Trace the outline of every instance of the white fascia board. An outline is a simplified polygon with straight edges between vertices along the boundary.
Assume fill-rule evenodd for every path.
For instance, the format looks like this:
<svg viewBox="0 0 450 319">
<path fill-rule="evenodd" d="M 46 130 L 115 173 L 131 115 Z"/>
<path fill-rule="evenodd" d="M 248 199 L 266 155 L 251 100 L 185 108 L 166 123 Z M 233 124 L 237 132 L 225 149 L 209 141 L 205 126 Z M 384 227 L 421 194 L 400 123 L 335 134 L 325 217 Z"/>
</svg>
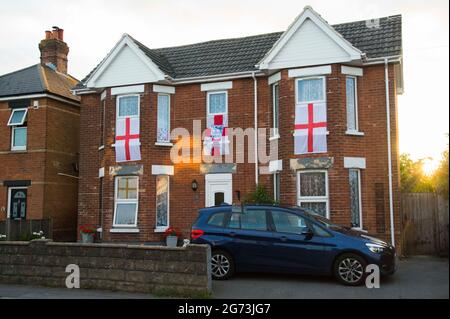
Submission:
<svg viewBox="0 0 450 319">
<path fill-rule="evenodd" d="M 174 174 L 174 166 L 156 165 L 152 165 L 152 175 L 168 175 L 173 176 Z"/>
<path fill-rule="evenodd" d="M 108 55 L 101 63 L 97 69 L 90 77 L 86 82 L 86 86 L 90 88 L 95 88 L 95 82 L 113 61 L 118 54 L 124 46 L 128 46 L 143 62 L 148 68 L 158 76 L 159 81 L 165 80 L 166 76 L 153 61 L 143 53 L 130 37 L 128 34 L 124 34 L 121 39 L 112 50 Z"/>
<path fill-rule="evenodd" d="M 233 85 L 233 83 L 232 81 L 228 81 L 226 82 L 219 82 L 213 83 L 201 84 L 201 91 L 205 92 L 206 91 L 210 91 L 225 90 L 232 89 Z"/>
<path fill-rule="evenodd" d="M 344 50 L 349 54 L 351 60 L 357 60 L 361 59 L 363 53 L 346 40 L 316 12 L 310 6 L 306 6 L 303 11 L 294 21 L 282 35 L 260 62 L 257 65 L 261 70 L 268 69 L 271 62 L 295 33 L 308 18 L 312 21 Z"/>
<path fill-rule="evenodd" d="M 288 71 L 288 75 L 290 78 L 303 77 L 312 76 L 323 75 L 327 75 L 332 73 L 332 70 L 331 65 L 326 65 L 324 66 L 306 68 L 292 69 Z"/>
<path fill-rule="evenodd" d="M 282 160 L 278 160 L 274 161 L 270 161 L 269 164 L 269 171 L 270 173 L 274 173 L 281 172 L 283 169 L 283 165 Z"/>
<path fill-rule="evenodd" d="M 153 85 L 153 92 L 158 93 L 175 94 L 176 89 L 175 88 L 174 86 L 167 86 L 157 85 Z"/>
<path fill-rule="evenodd" d="M 117 95 L 130 94 L 139 93 L 143 93 L 145 92 L 145 88 L 144 85 L 136 85 L 132 86 L 116 87 L 111 89 L 111 95 L 113 96 Z"/>
<path fill-rule="evenodd" d="M 344 168 L 350 169 L 354 168 L 355 169 L 366 169 L 366 158 L 348 157 L 344 157 Z"/>
<path fill-rule="evenodd" d="M 268 78 L 268 84 L 271 85 L 277 82 L 281 81 L 281 72 L 279 72 L 274 74 Z"/>
<path fill-rule="evenodd" d="M 363 70 L 362 68 L 354 67 L 345 66 L 341 66 L 341 73 L 345 75 L 358 76 L 363 76 Z"/>
</svg>

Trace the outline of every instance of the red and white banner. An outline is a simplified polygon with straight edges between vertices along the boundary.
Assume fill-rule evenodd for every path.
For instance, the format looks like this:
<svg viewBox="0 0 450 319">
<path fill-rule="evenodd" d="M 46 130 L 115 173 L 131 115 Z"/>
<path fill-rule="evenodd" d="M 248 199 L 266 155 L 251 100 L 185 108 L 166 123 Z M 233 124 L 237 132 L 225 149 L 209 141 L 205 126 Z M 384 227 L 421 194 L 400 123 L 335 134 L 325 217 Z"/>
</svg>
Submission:
<svg viewBox="0 0 450 319">
<path fill-rule="evenodd" d="M 327 152 L 327 117 L 326 102 L 320 102 L 318 103 L 306 103 L 297 105 L 296 109 L 294 139 L 294 152 L 296 155 L 313 153 L 323 153 Z"/>
<path fill-rule="evenodd" d="M 204 154 L 214 156 L 221 155 L 225 155 L 229 154 L 229 142 L 227 133 L 228 123 L 228 115 L 212 115 L 207 117 L 207 127 L 204 140 Z"/>
<path fill-rule="evenodd" d="M 116 126 L 116 139 L 115 146 L 116 158 L 116 162 L 137 161 L 141 160 L 139 132 L 140 129 L 139 124 L 139 118 L 128 118 L 121 118 L 117 119 Z"/>
</svg>

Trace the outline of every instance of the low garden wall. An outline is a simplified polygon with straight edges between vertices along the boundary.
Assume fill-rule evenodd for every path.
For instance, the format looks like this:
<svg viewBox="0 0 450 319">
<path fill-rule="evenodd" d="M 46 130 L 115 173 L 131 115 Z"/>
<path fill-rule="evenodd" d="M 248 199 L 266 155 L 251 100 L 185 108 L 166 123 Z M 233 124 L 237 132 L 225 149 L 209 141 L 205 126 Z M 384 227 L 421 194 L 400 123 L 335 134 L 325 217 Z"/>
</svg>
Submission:
<svg viewBox="0 0 450 319">
<path fill-rule="evenodd" d="M 57 243 L 50 240 L 34 240 L 30 242 L 0 242 L 0 283 L 6 283 L 25 284 L 58 287 L 66 287 L 66 278 L 71 274 L 65 270 L 68 265 L 78 265 L 80 272 L 80 288 L 87 289 L 113 290 L 130 292 L 171 294 L 178 295 L 199 295 L 211 293 L 210 248 L 205 245 L 189 245 L 185 247 L 173 248 L 154 246 L 146 246 L 114 244 L 99 244 Z"/>
</svg>

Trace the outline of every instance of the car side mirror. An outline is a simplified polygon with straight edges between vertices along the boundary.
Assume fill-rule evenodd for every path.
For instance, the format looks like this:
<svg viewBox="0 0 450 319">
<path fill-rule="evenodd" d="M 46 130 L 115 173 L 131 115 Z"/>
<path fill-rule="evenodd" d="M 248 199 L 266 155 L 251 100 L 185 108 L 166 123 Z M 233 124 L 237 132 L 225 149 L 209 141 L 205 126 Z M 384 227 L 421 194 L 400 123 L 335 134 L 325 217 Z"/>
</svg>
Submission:
<svg viewBox="0 0 450 319">
<path fill-rule="evenodd" d="M 303 235 L 308 238 L 312 238 L 314 236 L 314 232 L 310 229 L 309 228 L 307 229 L 306 230 L 302 232 L 302 236 Z"/>
</svg>

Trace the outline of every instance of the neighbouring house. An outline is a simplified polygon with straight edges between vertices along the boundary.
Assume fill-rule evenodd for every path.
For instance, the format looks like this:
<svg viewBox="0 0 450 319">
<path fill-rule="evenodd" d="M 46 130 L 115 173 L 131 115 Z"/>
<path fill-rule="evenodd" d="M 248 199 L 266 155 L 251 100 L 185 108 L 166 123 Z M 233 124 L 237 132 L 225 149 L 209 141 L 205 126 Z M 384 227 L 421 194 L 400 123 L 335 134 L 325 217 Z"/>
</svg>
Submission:
<svg viewBox="0 0 450 319">
<path fill-rule="evenodd" d="M 38 231 L 41 227 L 46 237 L 50 236 L 55 240 L 72 240 L 76 239 L 78 172 L 80 98 L 72 94 L 70 90 L 79 82 L 67 73 L 69 46 L 63 41 L 63 30 L 55 27 L 52 31 L 46 31 L 46 36 L 39 45 L 41 55 L 39 64 L 0 76 L 0 222 L 0 231 L 10 232 L 11 239 L 16 239 L 23 231 Z M 45 233 L 52 230 L 52 234 Z"/>
<path fill-rule="evenodd" d="M 153 242 L 162 240 L 162 233 L 171 225 L 187 236 L 200 208 L 238 201 L 239 194 L 244 197 L 255 190 L 257 184 L 264 185 L 277 202 L 286 205 L 297 205 L 310 208 L 338 223 L 354 227 L 397 243 L 400 237 L 397 95 L 403 93 L 401 15 L 334 25 L 330 25 L 310 7 L 306 7 L 285 32 L 280 32 L 173 47 L 152 49 L 125 34 L 102 62 L 72 91 L 81 98 L 80 173 L 78 204 L 78 224 L 96 225 L 103 241 L 134 242 Z M 238 127 L 247 132 L 245 145 L 238 144 L 229 131 Z M 180 143 L 188 147 L 182 163 L 174 161 L 173 155 L 179 151 Z M 202 138 L 195 138 L 195 121 L 201 121 Z M 187 140 L 181 137 L 181 131 L 194 136 Z M 254 128 L 268 130 L 257 134 Z M 267 160 L 269 149 L 275 150 Z"/>
</svg>

